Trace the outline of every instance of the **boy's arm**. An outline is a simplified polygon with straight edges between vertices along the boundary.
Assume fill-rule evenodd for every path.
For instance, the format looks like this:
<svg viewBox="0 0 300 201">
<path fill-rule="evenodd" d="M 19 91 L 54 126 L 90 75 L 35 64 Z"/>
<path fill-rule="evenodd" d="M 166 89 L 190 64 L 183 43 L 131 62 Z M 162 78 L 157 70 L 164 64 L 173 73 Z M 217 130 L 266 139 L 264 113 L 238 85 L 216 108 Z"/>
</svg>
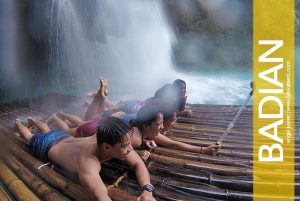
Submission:
<svg viewBox="0 0 300 201">
<path fill-rule="evenodd" d="M 91 192 L 94 197 L 96 201 L 111 201 L 110 197 L 108 196 L 108 192 L 106 187 L 103 182 L 99 174 L 101 167 L 100 162 L 95 160 L 89 159 L 81 163 L 82 164 L 80 169 L 78 173 L 79 179 L 82 185 L 90 192 Z"/>
<path fill-rule="evenodd" d="M 150 184 L 150 178 L 149 173 L 144 163 L 138 154 L 133 150 L 127 155 L 127 157 L 125 161 L 130 167 L 135 169 L 135 173 L 138 183 L 141 188 L 146 184 Z M 156 200 L 153 198 L 152 192 L 147 192 L 149 191 L 144 190 L 141 194 L 138 200 L 147 200 L 152 201 Z"/>
<path fill-rule="evenodd" d="M 164 147 L 180 150 L 185 151 L 195 152 L 197 153 L 212 154 L 218 150 L 219 146 L 217 145 L 211 145 L 207 147 L 197 146 L 192 145 L 177 141 L 175 141 L 161 134 L 158 134 L 154 141 L 158 144 Z"/>
</svg>

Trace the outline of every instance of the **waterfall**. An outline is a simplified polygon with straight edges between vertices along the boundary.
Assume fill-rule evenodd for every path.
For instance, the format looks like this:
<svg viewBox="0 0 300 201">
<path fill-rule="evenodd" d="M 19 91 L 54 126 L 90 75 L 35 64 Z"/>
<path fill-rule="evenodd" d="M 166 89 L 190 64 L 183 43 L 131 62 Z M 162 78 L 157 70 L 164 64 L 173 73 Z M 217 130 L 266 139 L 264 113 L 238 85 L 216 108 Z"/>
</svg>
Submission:
<svg viewBox="0 0 300 201">
<path fill-rule="evenodd" d="M 32 1 L 30 21 L 30 25 L 31 33 L 37 38 L 41 38 L 49 43 L 49 57 L 47 73 L 51 78 L 52 89 L 60 92 L 73 94 L 84 93 L 90 90 L 97 90 L 99 85 L 98 76 L 106 77 L 110 83 L 111 96 L 117 98 L 144 98 L 152 95 L 156 89 L 173 78 L 172 73 L 172 46 L 176 41 L 172 30 L 168 24 L 162 5 L 160 1 L 151 1 L 129 0 L 124 1 L 114 0 L 87 0 L 83 1 L 77 0 L 58 0 L 44 1 L 37 0 Z"/>
<path fill-rule="evenodd" d="M 18 56 L 17 45 L 17 41 L 15 39 L 18 35 L 18 28 L 17 28 L 19 24 L 18 15 L 16 12 L 15 6 L 16 2 L 13 0 L 8 2 L 0 1 L 0 32 L 1 30 L 0 44 L 0 97 L 12 95 L 16 91 L 8 90 L 6 92 L 6 88 L 11 89 L 17 86 L 21 81 L 20 73 L 17 73 L 18 71 L 17 67 L 19 63 Z M 9 82 L 12 77 L 15 82 L 11 83 Z M 14 23 L 7 24 L 7 22 L 11 21 L 14 20 Z"/>
<path fill-rule="evenodd" d="M 6 0 L 2 7 L 4 12 L 0 12 L 1 27 L 5 28 L 1 38 L 9 48 L 1 48 L 1 55 L 5 59 L 0 59 L 6 67 L 1 69 L 0 100 L 6 99 L 29 98 L 53 91 L 65 94 L 80 95 L 97 90 L 99 86 L 98 76 L 104 77 L 109 80 L 109 98 L 113 100 L 142 99 L 152 96 L 156 90 L 164 84 L 169 83 L 178 78 L 184 79 L 187 83 L 188 102 L 193 103 L 228 104 L 241 103 L 250 90 L 248 84 L 251 79 L 251 72 L 247 74 L 233 70 L 241 67 L 227 69 L 231 62 L 224 65 L 223 61 L 231 61 L 232 47 L 243 49 L 251 48 L 246 45 L 236 46 L 234 42 L 228 42 L 223 46 L 204 35 L 211 32 L 188 33 L 180 35 L 179 42 L 166 16 L 163 3 L 159 0 L 50 0 L 46 1 L 36 0 L 29 0 L 18 3 L 14 0 Z M 177 61 L 184 59 L 194 64 L 194 71 L 189 72 L 184 63 L 175 67 L 173 63 L 173 52 L 174 46 L 181 50 L 182 54 L 177 55 Z M 210 56 L 217 52 L 225 59 L 220 61 Z M 219 67 L 213 69 L 211 63 Z M 6 79 L 13 76 L 15 79 Z"/>
</svg>

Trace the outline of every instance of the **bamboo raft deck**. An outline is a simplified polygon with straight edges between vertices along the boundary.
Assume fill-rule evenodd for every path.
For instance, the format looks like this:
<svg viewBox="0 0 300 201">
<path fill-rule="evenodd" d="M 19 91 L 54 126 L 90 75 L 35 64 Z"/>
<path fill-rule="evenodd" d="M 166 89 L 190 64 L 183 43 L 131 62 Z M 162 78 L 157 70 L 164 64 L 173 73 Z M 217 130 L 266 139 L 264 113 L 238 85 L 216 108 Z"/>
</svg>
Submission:
<svg viewBox="0 0 300 201">
<path fill-rule="evenodd" d="M 211 156 L 159 147 L 151 153 L 151 157 L 146 164 L 150 173 L 151 180 L 155 187 L 154 196 L 159 200 L 168 200 L 172 201 L 187 200 L 252 200 L 252 106 L 247 106 L 237 121 L 231 132 L 223 143 L 219 155 Z M 82 98 L 56 94 L 50 94 L 30 101 L 22 101 L 0 105 L 0 200 L 20 200 L 24 201 L 45 200 L 49 201 L 64 200 L 91 200 L 88 193 L 78 183 L 76 176 L 69 174 L 56 166 L 40 166 L 44 164 L 29 154 L 25 141 L 13 134 L 12 126 L 15 119 L 20 118 L 24 123 L 28 116 L 41 119 L 45 119 L 54 112 L 63 111 L 83 116 L 85 109 L 82 105 Z M 198 104 L 189 106 L 193 111 L 193 116 L 189 118 L 179 118 L 176 126 L 166 134 L 172 139 L 200 146 L 205 146 L 216 143 L 241 106 L 225 105 L 202 105 Z M 104 164 L 100 174 L 109 189 L 109 194 L 114 201 L 135 200 L 139 194 L 138 185 L 134 177 L 134 173 L 122 162 L 113 160 Z M 300 182 L 300 151 L 299 140 L 300 108 L 295 108 L 296 125 L 295 134 L 297 138 L 295 144 L 295 186 L 296 200 L 299 200 Z M 267 188 L 276 183 L 278 189 L 287 185 L 277 181 L 284 176 L 279 174 L 273 169 L 263 169 L 264 174 L 272 178 L 273 182 L 258 182 L 262 187 Z M 275 197 L 271 195 L 258 195 L 268 200 L 282 200 L 282 197 Z M 47 100 L 47 105 L 43 102 Z"/>
</svg>

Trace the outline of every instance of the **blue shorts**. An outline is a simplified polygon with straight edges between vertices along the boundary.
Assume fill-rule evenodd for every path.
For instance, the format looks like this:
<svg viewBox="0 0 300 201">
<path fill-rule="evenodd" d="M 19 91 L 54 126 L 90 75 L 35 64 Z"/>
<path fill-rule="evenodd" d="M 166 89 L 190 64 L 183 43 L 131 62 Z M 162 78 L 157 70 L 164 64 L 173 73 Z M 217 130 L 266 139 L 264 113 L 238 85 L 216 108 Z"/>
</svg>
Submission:
<svg viewBox="0 0 300 201">
<path fill-rule="evenodd" d="M 124 112 L 129 114 L 134 113 L 136 112 L 133 112 L 133 110 L 140 102 L 140 101 L 133 100 L 127 101 L 119 106 L 119 109 Z"/>
<path fill-rule="evenodd" d="M 30 152 L 44 162 L 48 162 L 49 161 L 48 156 L 48 152 L 55 144 L 64 139 L 70 137 L 70 134 L 64 131 L 57 130 L 55 131 L 51 131 L 46 134 L 37 134 L 33 135 L 29 142 L 29 148 Z"/>
</svg>

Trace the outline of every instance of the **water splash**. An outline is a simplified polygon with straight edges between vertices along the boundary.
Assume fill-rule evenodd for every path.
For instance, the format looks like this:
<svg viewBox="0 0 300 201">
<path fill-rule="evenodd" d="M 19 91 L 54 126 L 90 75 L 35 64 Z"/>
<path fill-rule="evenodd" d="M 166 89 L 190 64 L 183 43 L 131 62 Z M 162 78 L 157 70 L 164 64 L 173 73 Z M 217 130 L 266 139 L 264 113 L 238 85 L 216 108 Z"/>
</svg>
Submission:
<svg viewBox="0 0 300 201">
<path fill-rule="evenodd" d="M 230 78 L 226 75 L 188 74 L 176 72 L 172 62 L 173 52 L 173 46 L 177 43 L 176 38 L 166 18 L 163 7 L 160 1 L 151 1 L 129 0 L 125 1 L 113 0 L 75 0 L 71 1 L 65 0 L 51 0 L 47 1 L 31 0 L 29 4 L 27 27 L 32 38 L 42 47 L 39 51 L 43 52 L 45 64 L 34 68 L 39 70 L 27 77 L 22 73 L 22 79 L 27 80 L 27 95 L 34 96 L 46 91 L 54 91 L 66 94 L 81 95 L 98 89 L 98 75 L 107 78 L 110 82 L 110 98 L 115 100 L 128 99 L 142 99 L 153 95 L 156 90 L 164 84 L 169 83 L 178 78 L 184 79 L 187 83 L 188 101 L 192 103 L 203 103 L 234 104 L 237 100 L 245 97 L 248 93 L 247 87 L 249 78 L 245 79 Z M 198 64 L 199 54 L 187 51 L 188 56 L 193 56 Z M 200 65 L 205 69 L 208 65 Z"/>
<path fill-rule="evenodd" d="M 32 33 L 37 37 L 46 39 L 50 45 L 48 75 L 52 76 L 52 89 L 60 92 L 69 93 L 85 93 L 90 90 L 96 90 L 98 86 L 98 76 L 106 77 L 114 87 L 111 94 L 116 94 L 125 89 L 131 89 L 131 93 L 132 97 L 146 97 L 150 93 L 156 89 L 159 85 L 172 70 L 173 66 L 172 61 L 172 46 L 176 40 L 174 35 L 167 21 L 160 1 L 148 1 L 130 0 L 126 1 L 110 0 L 95 0 L 79 1 L 53 0 L 48 2 L 36 1 L 35 0 L 31 18 Z M 34 30 L 37 27 L 42 30 Z"/>
<path fill-rule="evenodd" d="M 15 92 L 16 87 L 20 84 L 21 80 L 20 73 L 18 73 L 18 69 L 19 61 L 17 47 L 17 41 L 14 39 L 18 36 L 18 32 L 19 18 L 18 14 L 16 11 L 15 1 L 10 1 L 6 2 L 2 1 L 0 3 L 0 29 L 1 33 L 0 42 L 0 72 L 1 76 L 0 85 L 0 96 L 7 96 Z M 13 83 L 10 82 L 10 78 L 15 78 Z M 7 88 L 8 90 L 4 90 Z"/>
<path fill-rule="evenodd" d="M 200 76 L 190 77 L 187 89 L 187 94 L 189 94 L 188 98 L 188 102 L 192 103 L 215 104 L 229 105 L 234 104 L 243 104 L 251 90 L 249 84 L 252 78 L 231 78 L 224 75 L 212 75 L 208 76 Z"/>
</svg>

